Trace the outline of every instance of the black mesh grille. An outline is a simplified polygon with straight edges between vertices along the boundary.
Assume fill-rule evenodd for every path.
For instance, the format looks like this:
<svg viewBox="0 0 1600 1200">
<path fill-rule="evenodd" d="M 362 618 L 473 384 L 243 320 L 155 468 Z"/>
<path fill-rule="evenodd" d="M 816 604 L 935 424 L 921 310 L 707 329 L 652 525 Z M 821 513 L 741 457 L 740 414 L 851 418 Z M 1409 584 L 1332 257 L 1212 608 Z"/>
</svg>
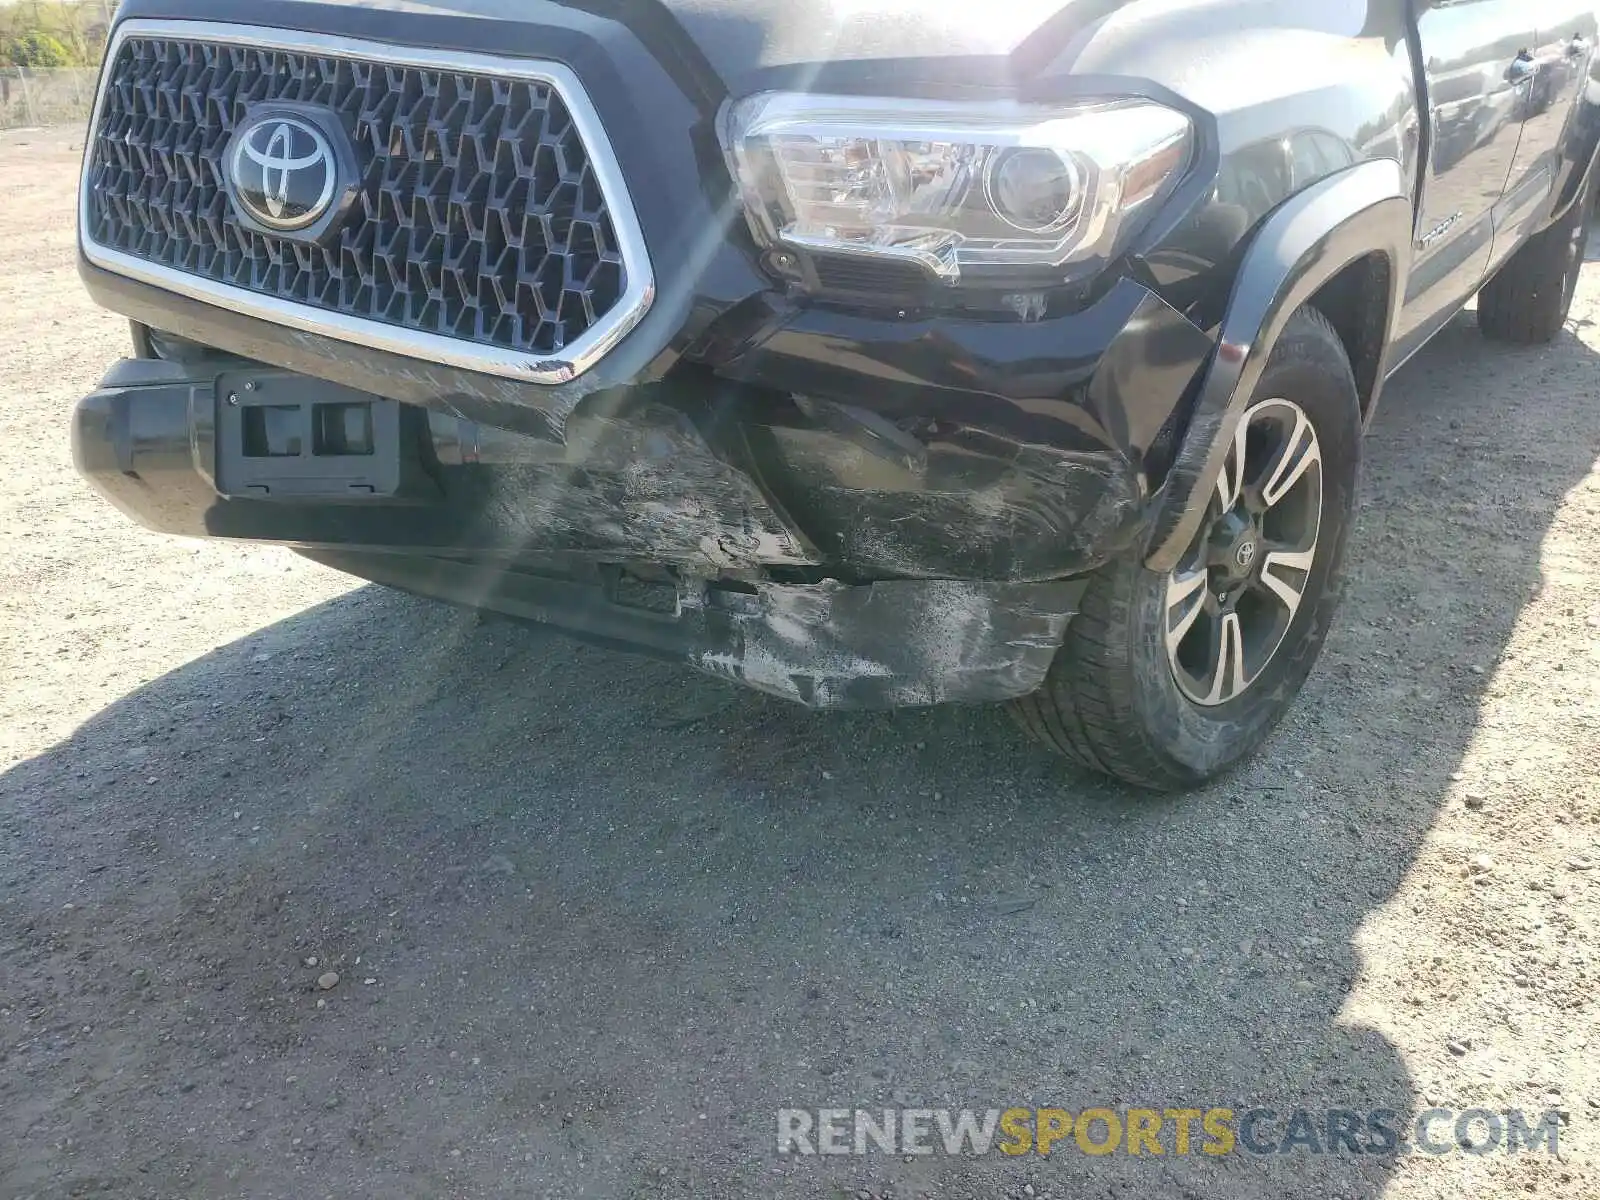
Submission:
<svg viewBox="0 0 1600 1200">
<path fill-rule="evenodd" d="M 464 74 L 305 53 L 131 36 L 112 63 L 88 169 L 87 233 L 99 245 L 221 284 L 408 329 L 544 356 L 573 342 L 617 304 L 626 283 L 611 219 L 583 142 L 560 95 L 546 82 Z M 232 132 L 253 104 L 287 100 L 323 106 L 337 116 L 354 146 L 361 176 L 359 196 L 330 241 L 317 245 L 262 234 L 238 223 L 223 184 L 223 154 Z"/>
</svg>

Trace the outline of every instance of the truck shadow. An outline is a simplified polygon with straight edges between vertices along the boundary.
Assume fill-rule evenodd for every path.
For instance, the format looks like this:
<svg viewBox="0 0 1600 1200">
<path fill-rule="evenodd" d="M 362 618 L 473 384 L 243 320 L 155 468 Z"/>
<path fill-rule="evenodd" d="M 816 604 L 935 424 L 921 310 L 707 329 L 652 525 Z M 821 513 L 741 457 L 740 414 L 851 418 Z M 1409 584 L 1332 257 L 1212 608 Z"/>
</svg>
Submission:
<svg viewBox="0 0 1600 1200">
<path fill-rule="evenodd" d="M 97 1180 L 117 1193 L 273 1189 L 311 1168 L 327 1185 L 391 1196 L 555 1191 L 565 1195 L 1021 1195 L 1304 1196 L 1381 1194 L 1393 1158 L 1312 1153 L 1087 1157 L 1067 1142 L 1049 1158 L 778 1158 L 773 1151 L 777 1107 L 1125 1105 L 1276 1110 L 1259 1135 L 1275 1146 L 1293 1108 L 1417 1111 L 1420 1088 L 1390 1040 L 1342 1011 L 1364 970 L 1356 935 L 1397 890 L 1462 765 L 1499 655 L 1541 581 L 1541 541 L 1557 507 L 1600 454 L 1600 404 L 1546 414 L 1539 399 L 1560 377 L 1600 378 L 1597 357 L 1570 334 L 1546 350 L 1489 349 L 1463 317 L 1393 381 L 1372 434 L 1347 607 L 1305 697 L 1259 761 L 1232 779 L 1186 799 L 1146 799 L 1067 771 L 990 710 L 816 716 L 690 674 L 364 588 L 199 659 L 105 709 L 63 743 L 0 778 L 0 954 L 11 982 L 5 1042 L 42 1038 L 0 1083 L 0 1146 L 71 1142 L 53 1157 L 13 1160 L 21 1182 L 50 1193 Z M 324 995 L 313 981 L 331 965 L 344 979 Z"/>
</svg>

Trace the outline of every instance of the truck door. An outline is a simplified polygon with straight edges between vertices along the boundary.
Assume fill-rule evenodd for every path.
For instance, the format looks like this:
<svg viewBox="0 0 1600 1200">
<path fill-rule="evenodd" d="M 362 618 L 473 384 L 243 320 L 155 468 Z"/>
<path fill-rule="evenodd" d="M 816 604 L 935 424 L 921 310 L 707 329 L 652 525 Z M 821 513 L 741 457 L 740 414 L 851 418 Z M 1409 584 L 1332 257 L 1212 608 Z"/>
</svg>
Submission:
<svg viewBox="0 0 1600 1200">
<path fill-rule="evenodd" d="M 1396 362 L 1402 360 L 1456 311 L 1484 280 L 1490 264 L 1495 214 L 1516 156 L 1520 127 L 1520 74 L 1536 43 L 1531 0 L 1409 0 L 1427 100 L 1427 155 L 1420 184 L 1413 262 L 1397 330 Z"/>
<path fill-rule="evenodd" d="M 1592 0 L 1531 0 L 1530 7 L 1538 21 L 1538 34 L 1517 80 L 1521 134 L 1508 183 L 1499 207 L 1491 269 L 1510 254 L 1524 237 L 1547 218 L 1552 192 L 1560 174 L 1562 144 L 1568 120 L 1587 75 L 1596 40 L 1596 12 Z"/>
</svg>

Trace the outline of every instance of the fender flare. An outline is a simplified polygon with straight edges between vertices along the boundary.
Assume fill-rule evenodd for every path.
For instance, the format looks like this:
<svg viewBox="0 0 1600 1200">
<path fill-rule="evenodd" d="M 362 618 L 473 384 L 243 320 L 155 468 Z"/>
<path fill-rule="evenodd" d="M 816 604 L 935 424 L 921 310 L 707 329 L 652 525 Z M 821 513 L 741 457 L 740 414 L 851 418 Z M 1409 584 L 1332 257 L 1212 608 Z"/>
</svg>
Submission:
<svg viewBox="0 0 1600 1200">
<path fill-rule="evenodd" d="M 1145 566 L 1160 572 L 1171 571 L 1198 531 L 1239 420 L 1257 384 L 1275 343 L 1292 314 L 1339 272 L 1356 260 L 1377 253 L 1387 258 L 1389 295 L 1382 342 L 1367 408 L 1372 408 L 1388 369 L 1389 349 L 1410 263 L 1414 218 L 1410 182 L 1394 159 L 1374 159 L 1340 171 L 1290 197 L 1266 219 L 1244 252 L 1183 442 L 1158 498 L 1145 551 Z"/>
</svg>

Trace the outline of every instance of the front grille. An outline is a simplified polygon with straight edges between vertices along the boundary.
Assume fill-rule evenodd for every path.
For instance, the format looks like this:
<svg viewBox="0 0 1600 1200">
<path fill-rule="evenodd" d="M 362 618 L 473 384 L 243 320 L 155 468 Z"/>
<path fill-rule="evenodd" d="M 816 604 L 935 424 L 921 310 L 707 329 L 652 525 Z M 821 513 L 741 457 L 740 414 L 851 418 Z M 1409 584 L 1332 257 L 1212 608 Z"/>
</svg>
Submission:
<svg viewBox="0 0 1600 1200">
<path fill-rule="evenodd" d="M 114 47 L 86 165 L 83 217 L 85 239 L 120 255 L 195 279 L 347 318 L 532 356 L 556 355 L 621 314 L 630 280 L 600 173 L 562 92 L 550 79 L 453 70 L 335 53 L 333 43 L 306 49 L 168 36 L 124 35 Z M 225 188 L 223 158 L 232 132 L 255 104 L 289 102 L 319 106 L 335 115 L 355 150 L 359 184 L 354 201 L 333 234 L 320 244 L 265 234 L 238 221 Z"/>
</svg>

